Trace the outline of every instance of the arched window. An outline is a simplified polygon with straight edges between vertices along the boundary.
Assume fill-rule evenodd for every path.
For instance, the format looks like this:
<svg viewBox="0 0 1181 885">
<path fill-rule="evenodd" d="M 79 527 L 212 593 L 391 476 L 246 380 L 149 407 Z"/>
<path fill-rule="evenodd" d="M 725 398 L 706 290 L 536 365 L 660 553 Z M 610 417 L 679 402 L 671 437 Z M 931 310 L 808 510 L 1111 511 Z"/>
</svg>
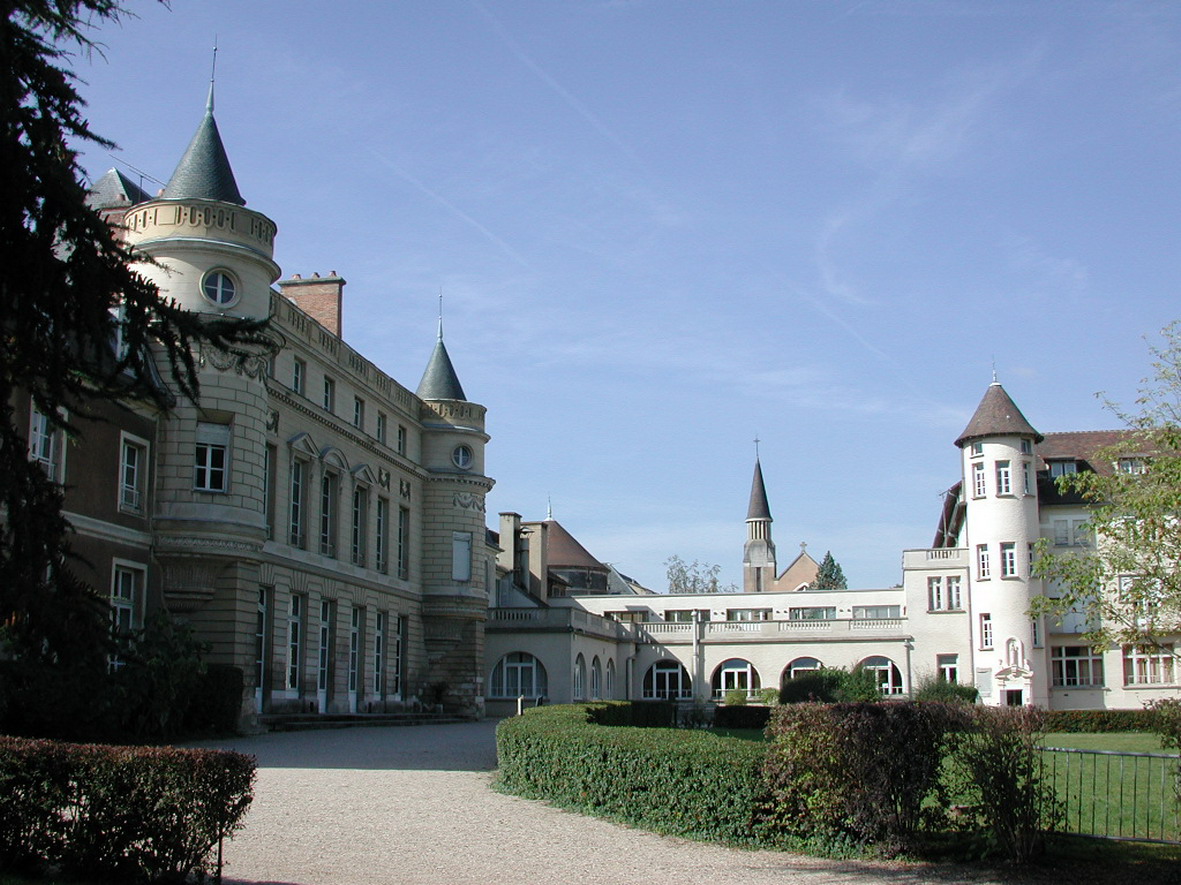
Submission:
<svg viewBox="0 0 1181 885">
<path fill-rule="evenodd" d="M 811 657 L 802 657 L 793 659 L 785 669 L 782 676 L 783 681 L 796 678 L 801 675 L 808 672 L 822 669 L 823 665 L 818 659 Z"/>
<path fill-rule="evenodd" d="M 493 669 L 490 682 L 490 697 L 501 698 L 515 698 L 522 696 L 529 698 L 545 697 L 548 692 L 546 672 L 540 661 L 530 654 L 522 652 L 513 652 L 500 659 Z"/>
<path fill-rule="evenodd" d="M 616 677 L 616 668 L 613 660 L 609 659 L 606 666 L 606 677 L 604 698 L 609 699 L 615 699 L 616 693 L 615 685 Z"/>
<path fill-rule="evenodd" d="M 902 679 L 900 670 L 889 658 L 882 656 L 873 656 L 862 661 L 859 666 L 863 669 L 874 673 L 879 687 L 884 695 L 894 695 L 901 694 L 903 690 Z"/>
<path fill-rule="evenodd" d="M 602 667 L 599 657 L 595 656 L 592 661 L 591 670 L 591 699 L 602 699 Z"/>
<path fill-rule="evenodd" d="M 661 661 L 649 668 L 644 677 L 643 694 L 644 699 L 653 699 L 664 700 L 692 697 L 691 682 L 688 672 L 678 661 Z"/>
<path fill-rule="evenodd" d="M 714 672 L 712 680 L 712 687 L 714 698 L 722 699 L 728 691 L 735 690 L 745 691 L 749 697 L 760 688 L 760 679 L 757 670 L 747 661 L 743 659 L 729 659 L 721 664 Z"/>
<path fill-rule="evenodd" d="M 586 696 L 586 667 L 585 660 L 581 652 L 576 658 L 573 676 L 573 700 L 584 700 Z"/>
</svg>

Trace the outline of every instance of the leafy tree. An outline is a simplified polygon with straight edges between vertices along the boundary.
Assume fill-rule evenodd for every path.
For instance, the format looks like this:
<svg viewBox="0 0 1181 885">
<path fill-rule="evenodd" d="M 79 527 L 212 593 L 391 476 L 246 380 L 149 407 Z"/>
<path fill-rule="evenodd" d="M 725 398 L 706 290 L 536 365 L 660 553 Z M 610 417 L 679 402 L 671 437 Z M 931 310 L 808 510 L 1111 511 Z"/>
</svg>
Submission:
<svg viewBox="0 0 1181 885">
<path fill-rule="evenodd" d="M 840 565 L 835 560 L 829 550 L 821 561 L 816 579 L 809 585 L 809 589 L 817 590 L 847 589 L 847 582 Z"/>
<path fill-rule="evenodd" d="M 1050 582 L 1047 593 L 1033 600 L 1033 613 L 1060 617 L 1073 610 L 1086 616 L 1090 630 L 1085 635 L 1100 648 L 1118 643 L 1162 648 L 1159 638 L 1181 631 L 1181 451 L 1181 324 L 1175 323 L 1162 330 L 1164 344 L 1153 348 L 1153 377 L 1143 379 L 1135 411 L 1129 413 L 1108 402 L 1108 407 L 1129 426 L 1128 436 L 1119 445 L 1099 453 L 1098 458 L 1115 466 L 1114 472 L 1081 472 L 1058 479 L 1060 491 L 1078 495 L 1090 506 L 1088 523 L 1095 543 L 1090 547 L 1056 553 L 1042 540 L 1035 573 Z"/>
<path fill-rule="evenodd" d="M 696 560 L 688 564 L 676 554 L 665 561 L 668 584 L 668 592 L 672 594 L 700 594 L 720 592 L 737 592 L 734 584 L 719 585 L 720 565 L 702 563 Z"/>
<path fill-rule="evenodd" d="M 69 64 L 75 53 L 95 50 L 89 34 L 94 26 L 123 17 L 120 0 L 21 0 L 7 4 L 0 34 L 0 169 L 4 169 L 4 186 L 0 191 L 0 236 L 5 256 L 0 268 L 0 506 L 5 514 L 0 534 L 0 637 L 22 662 L 99 667 L 105 662 L 107 629 L 106 603 L 72 573 L 61 489 L 28 457 L 28 442 L 16 423 L 16 396 L 24 391 L 55 429 L 77 437 L 80 419 L 94 417 L 95 402 L 125 402 L 139 398 L 168 409 L 172 395 L 157 382 L 152 350 L 158 354 L 176 390 L 190 398 L 198 397 L 196 347 L 217 347 L 241 357 L 269 346 L 263 323 L 203 317 L 184 310 L 133 269 L 133 253 L 86 203 L 86 188 L 74 145 L 113 145 L 90 130 Z M 119 336 L 124 344 L 117 352 L 112 344 Z"/>
</svg>

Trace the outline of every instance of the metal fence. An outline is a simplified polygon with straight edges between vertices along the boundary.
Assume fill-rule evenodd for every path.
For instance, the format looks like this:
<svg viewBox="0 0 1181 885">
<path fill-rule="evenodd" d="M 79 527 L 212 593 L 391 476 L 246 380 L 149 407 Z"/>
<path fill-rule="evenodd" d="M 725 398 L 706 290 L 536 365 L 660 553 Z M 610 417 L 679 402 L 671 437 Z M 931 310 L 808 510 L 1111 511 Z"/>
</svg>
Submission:
<svg viewBox="0 0 1181 885">
<path fill-rule="evenodd" d="M 1172 843 L 1181 843 L 1181 816 L 1178 799 L 1179 757 L 1169 754 L 1045 748 L 1044 770 L 1064 807 L 1064 818 L 1059 829 L 1067 833 L 1123 840 Z"/>
</svg>

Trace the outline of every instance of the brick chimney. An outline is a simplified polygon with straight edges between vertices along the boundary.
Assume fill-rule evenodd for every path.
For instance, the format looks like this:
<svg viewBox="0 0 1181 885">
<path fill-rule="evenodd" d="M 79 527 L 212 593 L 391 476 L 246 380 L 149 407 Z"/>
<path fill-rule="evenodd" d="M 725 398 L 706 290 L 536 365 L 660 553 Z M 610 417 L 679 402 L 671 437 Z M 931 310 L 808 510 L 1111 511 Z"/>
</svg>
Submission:
<svg viewBox="0 0 1181 885">
<path fill-rule="evenodd" d="M 342 311 L 343 289 L 346 281 L 332 270 L 328 276 L 322 277 L 317 273 L 306 279 L 295 273 L 291 279 L 281 280 L 277 283 L 281 294 L 338 337 L 342 337 Z"/>
</svg>

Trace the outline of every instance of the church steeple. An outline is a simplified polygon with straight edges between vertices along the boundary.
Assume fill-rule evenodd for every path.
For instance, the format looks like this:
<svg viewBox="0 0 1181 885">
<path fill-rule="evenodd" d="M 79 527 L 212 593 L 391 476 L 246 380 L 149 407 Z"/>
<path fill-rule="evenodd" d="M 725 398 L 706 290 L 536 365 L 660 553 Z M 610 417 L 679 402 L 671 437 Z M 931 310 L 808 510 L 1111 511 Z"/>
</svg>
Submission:
<svg viewBox="0 0 1181 885">
<path fill-rule="evenodd" d="M 772 517 L 770 512 L 760 460 L 757 454 L 746 521 L 747 527 L 747 539 L 744 546 L 744 592 L 761 592 L 770 589 L 776 577 L 776 551 L 771 536 Z"/>
<path fill-rule="evenodd" d="M 163 199 L 205 199 L 245 206 L 246 202 L 239 190 L 213 114 L 214 102 L 214 86 L 211 80 L 205 114 L 163 193 Z"/>
</svg>

